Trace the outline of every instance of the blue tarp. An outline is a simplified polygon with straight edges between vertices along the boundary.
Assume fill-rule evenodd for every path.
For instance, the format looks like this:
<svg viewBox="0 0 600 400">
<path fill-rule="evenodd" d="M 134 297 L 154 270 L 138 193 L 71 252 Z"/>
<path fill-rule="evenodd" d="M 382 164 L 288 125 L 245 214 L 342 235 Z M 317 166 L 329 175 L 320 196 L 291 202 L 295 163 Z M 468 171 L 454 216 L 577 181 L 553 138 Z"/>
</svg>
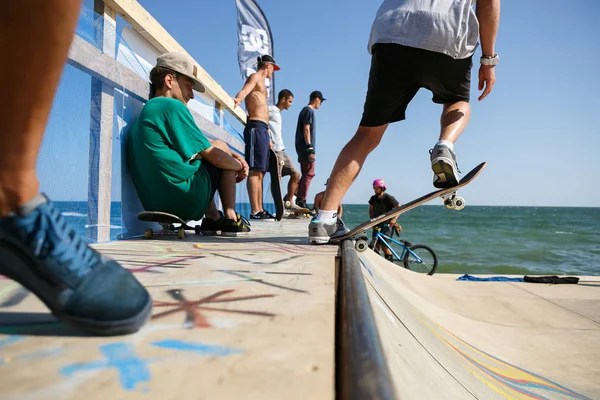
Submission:
<svg viewBox="0 0 600 400">
<path fill-rule="evenodd" d="M 456 279 L 459 281 L 490 281 L 513 282 L 524 282 L 524 278 L 512 278 L 503 276 L 485 277 L 486 278 L 477 277 L 466 274 Z"/>
</svg>

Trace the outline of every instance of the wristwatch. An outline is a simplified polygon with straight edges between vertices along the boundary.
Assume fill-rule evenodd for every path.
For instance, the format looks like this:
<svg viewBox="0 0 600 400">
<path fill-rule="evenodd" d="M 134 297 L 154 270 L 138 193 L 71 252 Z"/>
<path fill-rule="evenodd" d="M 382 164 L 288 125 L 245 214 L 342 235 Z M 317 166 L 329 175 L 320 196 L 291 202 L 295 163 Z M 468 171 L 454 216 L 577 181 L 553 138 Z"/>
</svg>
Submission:
<svg viewBox="0 0 600 400">
<path fill-rule="evenodd" d="M 499 57 L 498 54 L 494 54 L 493 56 L 481 56 L 480 61 L 481 65 L 487 65 L 494 66 L 498 65 L 499 61 Z"/>
</svg>

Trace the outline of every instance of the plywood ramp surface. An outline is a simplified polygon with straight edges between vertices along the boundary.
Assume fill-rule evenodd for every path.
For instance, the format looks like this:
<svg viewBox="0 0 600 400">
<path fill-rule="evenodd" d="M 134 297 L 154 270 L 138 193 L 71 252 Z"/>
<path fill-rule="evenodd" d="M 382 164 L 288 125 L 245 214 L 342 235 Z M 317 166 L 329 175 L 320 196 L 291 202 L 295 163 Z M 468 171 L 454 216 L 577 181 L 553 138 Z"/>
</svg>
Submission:
<svg viewBox="0 0 600 400">
<path fill-rule="evenodd" d="M 183 242 L 173 237 L 113 242 L 96 246 L 101 252 L 120 261 L 148 288 L 154 300 L 153 318 L 141 331 L 133 335 L 109 338 L 87 337 L 53 319 L 41 302 L 14 282 L 0 278 L 0 399 L 265 399 L 331 399 L 334 395 L 334 262 L 337 246 L 306 246 L 307 219 L 253 223 L 251 234 L 238 238 L 194 236 L 191 232 Z"/>
<path fill-rule="evenodd" d="M 527 283 L 456 281 L 457 275 L 442 275 L 426 276 L 409 271 L 388 262 L 368 249 L 360 257 L 385 354 L 399 398 L 412 399 L 522 399 L 532 398 L 565 399 L 600 398 L 600 277 L 582 277 L 579 285 L 550 285 Z"/>
</svg>

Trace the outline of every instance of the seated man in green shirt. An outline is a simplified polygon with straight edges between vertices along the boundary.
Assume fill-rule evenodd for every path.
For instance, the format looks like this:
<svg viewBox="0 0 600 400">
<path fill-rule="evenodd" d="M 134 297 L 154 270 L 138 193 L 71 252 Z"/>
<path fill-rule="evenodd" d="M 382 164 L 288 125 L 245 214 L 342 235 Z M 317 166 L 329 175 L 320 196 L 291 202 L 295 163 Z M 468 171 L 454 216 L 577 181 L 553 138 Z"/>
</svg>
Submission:
<svg viewBox="0 0 600 400">
<path fill-rule="evenodd" d="M 193 89 L 204 93 L 204 87 L 196 77 L 197 68 L 189 57 L 181 53 L 171 52 L 157 57 L 157 64 L 150 73 L 151 89 L 150 99 L 143 108 L 138 118 L 132 126 L 127 139 L 127 161 L 129 170 L 138 195 L 145 210 L 172 213 L 185 220 L 199 220 L 204 217 L 200 230 L 206 234 L 215 234 L 218 230 L 224 235 L 233 235 L 250 231 L 246 221 L 235 212 L 235 196 L 236 184 L 247 177 L 249 168 L 243 157 L 231 151 L 226 144 L 220 141 L 208 141 L 196 124 L 186 105 L 189 100 L 194 98 Z M 223 217 L 218 210 L 212 198 L 218 189 L 223 206 Z"/>
</svg>

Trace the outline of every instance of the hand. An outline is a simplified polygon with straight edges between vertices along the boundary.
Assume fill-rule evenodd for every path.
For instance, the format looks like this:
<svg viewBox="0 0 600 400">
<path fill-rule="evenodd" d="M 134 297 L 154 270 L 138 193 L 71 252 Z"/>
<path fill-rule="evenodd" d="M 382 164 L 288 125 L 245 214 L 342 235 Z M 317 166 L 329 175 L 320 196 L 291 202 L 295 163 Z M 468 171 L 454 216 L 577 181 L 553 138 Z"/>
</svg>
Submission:
<svg viewBox="0 0 600 400">
<path fill-rule="evenodd" d="M 242 167 L 238 172 L 237 170 L 236 179 L 236 183 L 242 182 L 242 181 L 248 177 L 249 171 L 249 167 L 245 160 L 239 160 Z"/>
<path fill-rule="evenodd" d="M 236 153 L 232 153 L 232 155 L 240 164 L 241 168 L 237 171 L 236 172 L 236 183 L 238 183 L 242 181 L 248 176 L 249 172 L 249 167 L 247 163 L 244 158 L 240 156 Z"/>
<path fill-rule="evenodd" d="M 314 162 L 316 160 L 316 156 L 313 152 L 313 154 L 309 154 L 308 157 L 308 161 L 310 162 Z"/>
<path fill-rule="evenodd" d="M 479 76 L 478 89 L 480 90 L 484 90 L 480 97 L 478 99 L 479 101 L 483 100 L 486 96 L 490 94 L 496 81 L 495 72 L 494 66 L 486 65 L 481 65 L 479 70 L 478 78 Z M 485 85 L 485 91 L 484 88 L 484 83 Z"/>
<path fill-rule="evenodd" d="M 233 97 L 234 104 L 234 108 L 240 105 L 242 101 L 243 100 L 237 97 L 235 97 L 234 99 Z"/>
</svg>

